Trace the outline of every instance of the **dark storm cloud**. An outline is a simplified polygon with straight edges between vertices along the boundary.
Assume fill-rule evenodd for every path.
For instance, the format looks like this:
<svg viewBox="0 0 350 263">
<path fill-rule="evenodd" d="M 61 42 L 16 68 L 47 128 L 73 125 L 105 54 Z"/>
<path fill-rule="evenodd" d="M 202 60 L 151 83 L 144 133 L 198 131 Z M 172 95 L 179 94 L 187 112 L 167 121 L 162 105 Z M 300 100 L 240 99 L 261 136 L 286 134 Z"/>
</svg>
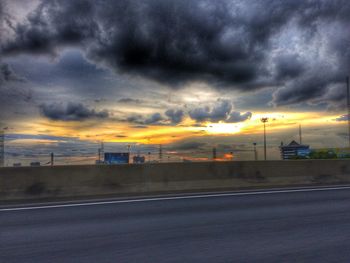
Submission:
<svg viewBox="0 0 350 263">
<path fill-rule="evenodd" d="M 338 84 L 343 82 L 345 85 L 345 78 L 346 74 L 344 71 L 344 75 L 332 71 L 326 67 L 320 66 L 308 71 L 308 72 L 299 78 L 294 79 L 286 83 L 284 87 L 277 90 L 273 95 L 273 103 L 276 105 L 280 105 L 297 104 L 297 103 L 310 101 L 311 102 L 323 97 L 324 103 L 335 98 L 333 96 L 329 97 L 330 92 L 333 87 Z M 341 101 L 340 97 L 337 98 Z M 342 79 L 342 75 L 344 76 Z"/>
<path fill-rule="evenodd" d="M 0 63 L 0 87 L 7 82 L 18 81 L 23 82 L 24 80 L 25 79 L 21 77 L 16 74 L 8 64 Z"/>
<path fill-rule="evenodd" d="M 49 119 L 57 121 L 81 121 L 93 118 L 104 119 L 109 118 L 109 113 L 105 110 L 101 111 L 97 111 L 93 109 L 90 109 L 84 105 L 80 103 L 73 103 L 71 102 L 66 104 L 61 103 L 45 104 L 41 104 L 40 109 L 42 115 Z"/>
<path fill-rule="evenodd" d="M 175 85 L 194 79 L 207 79 L 224 84 L 233 83 L 246 83 L 255 77 L 257 68 L 255 64 L 261 60 L 263 54 L 257 54 L 255 39 L 245 45 L 245 38 L 252 37 L 236 38 L 237 33 L 244 32 L 245 27 L 249 27 L 233 17 L 228 10 L 228 4 L 224 2 L 213 4 L 209 1 L 165 1 L 153 0 L 144 2 L 140 1 L 77 1 L 43 1 L 34 13 L 28 17 L 28 23 L 18 25 L 15 30 L 16 38 L 3 46 L 3 53 L 8 54 L 14 54 L 19 52 L 42 53 L 54 53 L 57 46 L 82 45 L 88 50 L 88 57 L 95 61 L 103 63 L 122 72 L 133 73 L 162 82 Z M 237 32 L 230 32 L 233 26 L 240 27 Z M 264 39 L 259 32 L 259 39 Z"/>
<path fill-rule="evenodd" d="M 299 56 L 294 54 L 295 55 L 287 55 L 281 56 L 276 59 L 276 73 L 277 73 L 276 77 L 277 79 L 281 79 L 296 78 L 297 77 L 304 72 L 304 65 Z"/>
<path fill-rule="evenodd" d="M 157 112 L 147 116 L 139 114 L 132 114 L 123 119 L 119 119 L 121 121 L 138 124 L 143 128 L 145 124 L 146 126 L 150 125 L 175 126 L 182 123 L 187 116 L 198 123 L 197 124 L 207 121 L 212 122 L 221 122 L 233 123 L 242 122 L 251 118 L 252 114 L 251 112 L 241 113 L 237 111 L 233 111 L 233 107 L 232 102 L 228 100 L 218 99 L 215 105 L 211 106 L 206 106 L 194 108 L 188 111 L 186 111 L 179 109 L 169 109 L 164 112 L 164 114 Z M 138 126 L 131 126 L 134 127 L 140 127 Z M 195 123 L 194 126 L 197 126 Z"/>
<path fill-rule="evenodd" d="M 233 112 L 231 112 L 229 117 L 226 121 L 226 122 L 231 123 L 236 123 L 245 121 L 251 118 L 252 114 L 251 112 L 242 113 L 235 111 Z"/>
<path fill-rule="evenodd" d="M 28 16 L 27 22 L 14 26 L 15 37 L 2 43 L 2 54 L 9 55 L 24 52 L 36 54 L 54 54 L 61 46 L 77 46 L 84 50 L 90 60 L 107 66 L 117 71 L 140 76 L 168 84 L 175 87 L 190 81 L 206 81 L 217 87 L 250 90 L 268 86 L 281 87 L 273 94 L 273 104 L 278 105 L 306 102 L 325 95 L 335 85 L 342 81 L 350 68 L 349 22 L 350 2 L 345 0 L 334 1 L 320 0 L 263 0 L 259 1 L 159 0 L 140 1 L 134 0 L 123 1 L 60 0 L 42 1 L 35 11 Z M 314 62 L 303 46 L 293 49 L 291 53 L 285 54 L 285 48 L 271 44 L 279 33 L 290 30 L 291 23 L 303 34 L 303 45 L 310 46 L 313 38 L 326 45 L 319 51 L 318 61 Z M 205 109 L 197 114 L 207 119 Z M 332 56 L 333 63 L 325 63 L 328 56 Z M 289 42 L 288 37 L 280 42 Z M 323 68 L 315 66 L 323 63 Z M 274 59 L 269 59 L 274 54 Z"/>
<path fill-rule="evenodd" d="M 142 124 L 144 122 L 142 121 L 141 121 L 143 117 L 141 116 L 143 115 L 136 114 L 132 114 L 132 115 L 127 117 L 126 119 L 122 119 L 122 121 L 124 121 L 132 123 Z"/>
<path fill-rule="evenodd" d="M 203 122 L 205 121 L 216 122 L 223 121 L 221 122 L 233 123 L 242 122 L 251 118 L 252 114 L 251 112 L 241 113 L 237 111 L 233 111 L 233 106 L 231 101 L 219 99 L 215 105 L 211 107 L 207 106 L 195 108 L 189 111 L 189 117 L 197 122 Z"/>
<path fill-rule="evenodd" d="M 321 2 L 319 10 L 314 12 L 310 19 L 313 18 L 315 22 L 314 26 L 318 36 L 317 45 L 313 46 L 314 50 L 304 51 L 304 55 L 316 51 L 319 56 L 312 56 L 307 60 L 303 61 L 303 69 L 299 72 L 297 63 L 294 62 L 289 70 L 289 75 L 295 67 L 295 77 L 287 79 L 283 87 L 277 90 L 273 95 L 273 103 L 276 105 L 282 105 L 295 104 L 303 102 L 318 103 L 325 103 L 335 108 L 344 105 L 345 85 L 345 77 L 350 73 L 350 44 L 349 46 L 350 32 L 348 29 L 350 24 L 350 16 L 345 16 L 343 11 L 350 12 L 350 2 L 346 1 L 327 1 L 327 4 Z"/>
<path fill-rule="evenodd" d="M 28 106 L 33 105 L 32 90 L 26 86 L 26 79 L 16 74 L 8 64 L 3 63 L 2 64 L 0 60 L 0 119 L 11 119 L 15 113 L 24 108 L 26 108 L 26 112 L 29 112 Z"/>
<path fill-rule="evenodd" d="M 58 46 L 73 45 L 89 39 L 93 37 L 97 29 L 97 24 L 93 22 L 92 18 L 94 10 L 93 2 L 79 0 L 79 1 L 54 1 L 43 1 L 34 12 L 27 17 L 28 21 L 29 22 L 17 25 L 15 29 L 15 41 L 4 45 L 3 50 L 5 54 L 8 53 L 8 54 L 20 52 L 39 53 L 54 53 L 54 49 Z"/>
<path fill-rule="evenodd" d="M 346 114 L 347 115 L 342 115 L 335 119 L 335 120 L 340 122 L 347 121 L 348 121 L 348 115 Z"/>
<path fill-rule="evenodd" d="M 3 15 L 4 9 L 3 5 L 5 4 L 2 2 L 0 2 L 0 23 L 2 24 Z"/>
<path fill-rule="evenodd" d="M 5 11 L 6 6 L 4 1 L 0 1 L 0 46 L 1 44 L 3 39 L 6 33 L 5 30 L 6 30 L 5 25 L 6 24 L 8 24 L 8 15 Z"/>
<path fill-rule="evenodd" d="M 198 122 L 208 121 L 215 122 L 221 121 L 227 119 L 232 109 L 232 103 L 226 100 L 219 100 L 217 104 L 212 107 L 207 106 L 195 108 L 194 109 L 189 111 L 189 114 L 190 118 Z"/>
<path fill-rule="evenodd" d="M 88 50 L 88 56 L 95 61 L 104 63 L 123 72 L 134 73 L 163 82 L 173 84 L 179 84 L 196 79 L 212 81 L 218 85 L 231 85 L 237 83 L 248 83 L 254 80 L 258 74 L 258 68 L 261 64 L 265 55 L 263 47 L 267 44 L 268 37 L 285 23 L 290 15 L 298 5 L 293 3 L 269 3 L 266 13 L 256 18 L 254 12 L 263 7 L 257 4 L 251 14 L 239 15 L 240 7 L 227 1 L 213 2 L 208 0 L 192 1 L 179 0 L 175 1 L 152 0 L 144 2 L 140 1 L 76 1 L 43 1 L 34 13 L 28 17 L 28 23 L 18 25 L 15 30 L 16 39 L 3 46 L 4 53 L 9 54 L 20 52 L 43 53 L 54 53 L 57 46 L 82 45 Z M 270 18 L 269 11 L 274 11 L 274 17 Z"/>
<path fill-rule="evenodd" d="M 137 104 L 142 102 L 142 101 L 138 99 L 128 98 L 121 98 L 123 99 L 119 99 L 118 102 L 121 103 L 127 103 L 125 104 L 131 103 L 135 103 Z"/>
<path fill-rule="evenodd" d="M 133 114 L 122 120 L 131 123 L 140 124 L 132 127 L 137 128 L 144 128 L 149 126 L 147 125 L 165 125 L 172 126 L 176 125 L 180 123 L 184 120 L 185 116 L 185 112 L 183 110 L 175 109 L 168 109 L 162 114 L 158 112 L 152 114 L 148 116 L 146 116 L 138 114 Z"/>
<path fill-rule="evenodd" d="M 161 114 L 159 113 L 155 113 L 153 114 L 147 118 L 144 122 L 144 124 L 148 125 L 157 124 L 161 121 L 163 120 L 163 118 Z"/>
<path fill-rule="evenodd" d="M 185 114 L 183 110 L 178 110 L 170 109 L 166 111 L 165 114 L 170 120 L 171 123 L 173 124 L 177 124 L 182 122 L 185 116 Z"/>
<path fill-rule="evenodd" d="M 124 119 L 120 120 L 122 121 L 126 121 L 126 122 L 138 124 L 138 125 L 132 127 L 136 128 L 140 128 L 149 127 L 146 125 L 161 125 L 165 124 L 161 121 L 165 120 L 163 116 L 159 113 L 154 113 L 149 116 L 145 116 L 138 114 L 133 114 Z"/>
</svg>

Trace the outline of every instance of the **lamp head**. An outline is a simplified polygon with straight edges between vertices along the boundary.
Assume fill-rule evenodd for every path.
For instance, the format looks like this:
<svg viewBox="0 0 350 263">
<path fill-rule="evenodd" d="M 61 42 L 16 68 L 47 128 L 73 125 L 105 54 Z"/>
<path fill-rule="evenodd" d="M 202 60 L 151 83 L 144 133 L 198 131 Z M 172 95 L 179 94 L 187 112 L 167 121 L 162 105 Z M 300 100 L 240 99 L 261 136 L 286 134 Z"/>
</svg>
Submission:
<svg viewBox="0 0 350 263">
<path fill-rule="evenodd" d="M 263 117 L 262 119 L 261 117 L 261 122 L 265 123 L 268 122 L 268 118 L 267 117 Z"/>
</svg>

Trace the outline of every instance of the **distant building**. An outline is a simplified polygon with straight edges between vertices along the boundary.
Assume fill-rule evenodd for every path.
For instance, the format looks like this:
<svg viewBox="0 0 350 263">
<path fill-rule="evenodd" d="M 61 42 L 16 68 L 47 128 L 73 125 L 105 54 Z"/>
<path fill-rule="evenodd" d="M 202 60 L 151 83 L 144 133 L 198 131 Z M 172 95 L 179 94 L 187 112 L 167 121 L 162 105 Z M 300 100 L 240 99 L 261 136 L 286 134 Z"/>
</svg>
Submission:
<svg viewBox="0 0 350 263">
<path fill-rule="evenodd" d="M 306 145 L 300 144 L 293 140 L 292 142 L 287 145 L 284 146 L 282 142 L 280 148 L 281 154 L 281 158 L 284 160 L 293 159 L 308 158 L 310 151 L 309 145 Z"/>
</svg>

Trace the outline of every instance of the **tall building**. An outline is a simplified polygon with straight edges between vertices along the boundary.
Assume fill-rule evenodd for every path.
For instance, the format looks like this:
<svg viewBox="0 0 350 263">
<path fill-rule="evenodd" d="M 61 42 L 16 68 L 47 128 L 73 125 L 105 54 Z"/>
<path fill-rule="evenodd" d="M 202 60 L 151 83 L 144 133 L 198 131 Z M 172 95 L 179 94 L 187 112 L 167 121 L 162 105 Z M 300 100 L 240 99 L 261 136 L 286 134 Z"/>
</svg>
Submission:
<svg viewBox="0 0 350 263">
<path fill-rule="evenodd" d="M 4 132 L 2 131 L 0 131 L 0 167 L 4 167 L 5 157 L 5 139 Z"/>
<path fill-rule="evenodd" d="M 283 160 L 293 159 L 302 158 L 307 158 L 307 157 L 310 153 L 309 145 L 306 145 L 300 144 L 293 140 L 292 142 L 287 145 L 284 146 L 282 142 L 280 148 L 281 154 L 281 156 Z"/>
</svg>

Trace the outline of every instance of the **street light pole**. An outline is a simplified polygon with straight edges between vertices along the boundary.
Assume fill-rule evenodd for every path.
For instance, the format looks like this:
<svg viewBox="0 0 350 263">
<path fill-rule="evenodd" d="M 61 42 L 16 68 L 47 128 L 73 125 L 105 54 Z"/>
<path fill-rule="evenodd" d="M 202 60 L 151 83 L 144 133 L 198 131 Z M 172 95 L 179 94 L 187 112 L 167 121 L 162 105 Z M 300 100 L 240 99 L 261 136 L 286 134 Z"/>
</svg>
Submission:
<svg viewBox="0 0 350 263">
<path fill-rule="evenodd" d="M 268 118 L 266 117 L 262 118 L 261 119 L 262 124 L 263 122 L 264 128 L 264 159 L 266 162 L 266 122 L 268 122 Z"/>
</svg>

